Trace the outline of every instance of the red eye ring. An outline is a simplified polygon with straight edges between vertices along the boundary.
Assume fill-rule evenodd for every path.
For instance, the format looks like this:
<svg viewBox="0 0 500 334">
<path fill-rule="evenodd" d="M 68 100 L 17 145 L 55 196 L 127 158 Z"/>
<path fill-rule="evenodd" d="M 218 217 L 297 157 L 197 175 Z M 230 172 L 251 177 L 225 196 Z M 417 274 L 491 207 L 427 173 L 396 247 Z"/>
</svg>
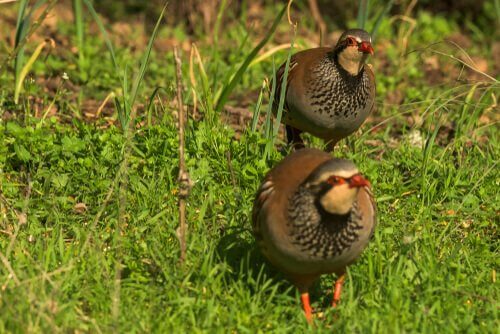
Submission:
<svg viewBox="0 0 500 334">
<path fill-rule="evenodd" d="M 346 183 L 346 180 L 344 178 L 337 176 L 332 176 L 327 179 L 327 183 L 331 185 L 332 186 L 340 185 Z"/>
<path fill-rule="evenodd" d="M 349 46 L 357 46 L 358 44 L 355 38 L 351 37 L 347 37 L 346 40 L 346 45 Z"/>
</svg>

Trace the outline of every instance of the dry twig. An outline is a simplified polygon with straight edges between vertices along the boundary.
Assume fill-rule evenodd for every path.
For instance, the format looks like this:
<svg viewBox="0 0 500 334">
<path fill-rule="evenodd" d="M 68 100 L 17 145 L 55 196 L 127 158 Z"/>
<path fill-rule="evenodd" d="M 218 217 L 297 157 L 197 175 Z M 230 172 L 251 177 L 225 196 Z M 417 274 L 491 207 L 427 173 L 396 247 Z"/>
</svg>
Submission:
<svg viewBox="0 0 500 334">
<path fill-rule="evenodd" d="M 177 230 L 177 236 L 179 240 L 181 252 L 179 262 L 184 263 L 186 256 L 186 233 L 187 229 L 186 220 L 186 199 L 188 196 L 192 184 L 187 171 L 186 171 L 184 151 L 185 151 L 184 130 L 184 108 L 182 96 L 183 85 L 182 83 L 181 60 L 178 54 L 177 47 L 174 47 L 174 55 L 176 70 L 176 92 L 178 112 L 179 134 L 179 174 L 178 178 L 179 186 L 178 198 L 179 214 L 179 226 Z"/>
</svg>

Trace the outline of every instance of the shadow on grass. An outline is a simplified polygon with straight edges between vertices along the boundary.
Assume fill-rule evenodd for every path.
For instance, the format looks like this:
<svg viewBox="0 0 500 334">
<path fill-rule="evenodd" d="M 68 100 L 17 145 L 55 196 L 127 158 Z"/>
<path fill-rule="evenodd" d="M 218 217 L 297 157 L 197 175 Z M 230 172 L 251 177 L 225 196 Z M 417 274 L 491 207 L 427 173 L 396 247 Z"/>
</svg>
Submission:
<svg viewBox="0 0 500 334">
<path fill-rule="evenodd" d="M 247 281 L 250 288 L 254 288 L 254 285 L 249 282 L 262 283 L 263 280 L 270 279 L 274 282 L 285 287 L 289 284 L 285 276 L 271 265 L 262 254 L 259 249 L 249 230 L 244 228 L 232 228 L 226 231 L 217 244 L 216 255 L 218 259 L 228 265 L 231 269 L 226 278 L 229 281 Z"/>
<path fill-rule="evenodd" d="M 228 265 L 231 269 L 228 273 L 225 279 L 229 282 L 234 282 L 238 281 L 243 282 L 250 291 L 255 295 L 257 289 L 267 281 L 271 280 L 273 284 L 279 285 L 278 291 L 295 299 L 299 304 L 298 291 L 282 272 L 277 269 L 263 256 L 258 247 L 249 230 L 244 228 L 233 228 L 226 232 L 218 242 L 216 250 L 216 255 L 218 259 Z M 317 281 L 310 290 L 311 298 L 317 301 L 327 293 L 331 294 L 331 290 L 326 292 Z M 323 300 L 319 305 L 321 309 L 328 307 L 331 303 L 331 297 Z"/>
</svg>

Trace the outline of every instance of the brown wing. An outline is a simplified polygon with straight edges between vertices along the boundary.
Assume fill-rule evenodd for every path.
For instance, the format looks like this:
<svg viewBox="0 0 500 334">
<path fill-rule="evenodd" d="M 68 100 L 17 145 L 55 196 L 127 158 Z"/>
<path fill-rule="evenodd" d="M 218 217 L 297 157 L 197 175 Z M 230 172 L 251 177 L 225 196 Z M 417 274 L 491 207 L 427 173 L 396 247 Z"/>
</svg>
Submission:
<svg viewBox="0 0 500 334">
<path fill-rule="evenodd" d="M 280 229 L 285 230 L 287 228 L 285 211 L 286 212 L 289 197 L 319 164 L 327 160 L 332 159 L 330 155 L 320 150 L 307 148 L 296 151 L 285 158 L 267 174 L 257 191 L 252 212 L 252 227 L 254 236 L 258 241 L 262 239 L 261 225 L 264 224 L 281 222 Z"/>
<path fill-rule="evenodd" d="M 370 86 L 370 93 L 372 97 L 375 97 L 376 95 L 376 91 L 375 76 L 371 64 L 367 64 L 365 67 L 365 69 L 369 77 L 371 85 Z M 372 101 L 374 101 L 372 106 L 370 110 L 370 114 L 374 111 L 375 107 L 375 99 Z"/>
<path fill-rule="evenodd" d="M 274 191 L 274 186 L 271 175 L 268 174 L 263 181 L 260 186 L 256 194 L 253 207 L 252 214 L 252 228 L 255 239 L 258 241 L 262 240 L 262 236 L 260 230 L 260 223 L 259 219 L 262 208 L 268 199 L 273 195 Z"/>
<path fill-rule="evenodd" d="M 367 196 L 369 200 L 368 203 L 363 204 L 365 205 L 369 205 L 372 207 L 363 209 L 366 210 L 370 209 L 373 213 L 373 222 L 372 227 L 370 233 L 370 239 L 372 238 L 377 224 L 377 212 L 376 203 L 372 192 L 370 187 L 367 186 L 363 188 L 363 189 Z"/>
<path fill-rule="evenodd" d="M 286 83 L 284 110 L 289 110 L 286 98 L 289 90 L 290 85 L 294 86 L 293 91 L 296 95 L 299 92 L 305 92 L 304 88 L 305 82 L 309 80 L 312 73 L 311 68 L 314 68 L 318 62 L 322 60 L 331 49 L 324 47 L 319 47 L 298 52 L 291 57 L 288 72 Z M 276 76 L 277 83 L 276 86 L 273 104 L 273 111 L 276 115 L 281 95 L 281 90 L 285 72 L 286 62 L 284 62 L 277 71 Z"/>
</svg>

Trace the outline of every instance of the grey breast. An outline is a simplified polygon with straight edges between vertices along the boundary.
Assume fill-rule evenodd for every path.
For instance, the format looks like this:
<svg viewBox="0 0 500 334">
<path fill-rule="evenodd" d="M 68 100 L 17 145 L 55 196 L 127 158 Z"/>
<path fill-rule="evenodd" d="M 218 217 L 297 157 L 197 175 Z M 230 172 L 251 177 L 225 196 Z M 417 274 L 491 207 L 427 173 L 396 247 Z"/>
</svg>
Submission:
<svg viewBox="0 0 500 334">
<path fill-rule="evenodd" d="M 363 122 L 369 114 L 373 102 L 373 98 L 370 93 L 370 79 L 367 72 L 363 69 L 357 76 L 353 76 L 344 71 L 339 69 L 332 59 L 325 57 L 310 75 L 309 82 L 304 86 L 308 87 L 305 95 L 309 105 L 309 118 L 319 126 L 332 130 L 344 131 L 351 132 L 356 130 Z"/>
<path fill-rule="evenodd" d="M 318 211 L 315 201 L 315 197 L 306 188 L 299 188 L 296 194 L 291 198 L 288 210 L 290 229 L 292 238 L 292 242 L 300 251 L 312 258 L 325 260 L 339 256 L 344 252 L 349 250 L 359 240 L 361 231 L 363 229 L 361 212 L 356 201 L 353 205 L 351 212 L 346 216 L 325 215 Z"/>
</svg>

